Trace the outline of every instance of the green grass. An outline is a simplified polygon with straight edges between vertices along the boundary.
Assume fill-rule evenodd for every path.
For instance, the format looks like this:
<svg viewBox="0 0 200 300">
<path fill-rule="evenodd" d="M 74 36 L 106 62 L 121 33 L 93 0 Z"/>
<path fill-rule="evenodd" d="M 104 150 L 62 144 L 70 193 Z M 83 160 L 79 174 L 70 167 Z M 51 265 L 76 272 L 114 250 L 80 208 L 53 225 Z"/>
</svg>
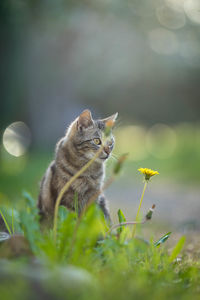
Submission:
<svg viewBox="0 0 200 300">
<path fill-rule="evenodd" d="M 111 234 L 108 229 L 101 211 L 94 204 L 89 207 L 76 232 L 75 228 L 77 219 L 76 213 L 70 212 L 64 207 L 59 208 L 59 221 L 56 242 L 53 238 L 52 230 L 44 227 L 41 232 L 34 200 L 27 192 L 24 196 L 24 207 L 17 212 L 18 217 L 14 219 L 14 226 L 23 236 L 13 236 L 6 241 L 0 242 L 0 275 L 3 280 L 0 281 L 0 293 L 3 299 L 34 299 L 37 294 L 37 299 L 42 299 L 45 294 L 47 298 L 58 299 L 135 299 L 141 298 L 146 299 L 199 299 L 200 266 L 199 261 L 189 260 L 182 250 L 185 240 L 184 236 L 174 245 L 170 255 L 165 246 L 170 235 L 163 236 L 158 242 L 151 237 L 149 241 L 131 237 L 131 229 L 124 227 Z M 11 218 L 8 213 L 7 222 L 11 224 Z M 176 257 L 182 257 L 180 262 Z M 12 239 L 14 240 L 15 246 L 13 246 Z"/>
</svg>

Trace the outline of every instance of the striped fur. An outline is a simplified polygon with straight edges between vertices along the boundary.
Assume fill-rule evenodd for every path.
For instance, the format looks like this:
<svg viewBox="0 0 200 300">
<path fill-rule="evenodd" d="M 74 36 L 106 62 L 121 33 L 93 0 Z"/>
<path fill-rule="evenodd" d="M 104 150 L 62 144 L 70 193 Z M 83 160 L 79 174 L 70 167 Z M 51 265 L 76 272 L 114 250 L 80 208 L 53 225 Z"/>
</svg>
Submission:
<svg viewBox="0 0 200 300">
<path fill-rule="evenodd" d="M 48 216 L 52 216 L 54 212 L 55 204 L 58 195 L 62 188 L 71 177 L 93 157 L 100 146 L 94 143 L 94 139 L 99 139 L 101 140 L 106 121 L 110 119 L 115 121 L 117 114 L 105 119 L 94 121 L 89 110 L 85 110 L 69 127 L 64 137 L 57 143 L 55 153 L 55 159 L 50 164 L 41 182 L 38 202 L 38 206 L 41 215 Z M 102 151 L 99 157 L 95 161 L 80 177 L 76 179 L 62 198 L 61 204 L 74 211 L 74 197 L 76 193 L 78 196 L 78 202 L 79 214 L 89 200 L 101 191 L 105 174 L 104 163 L 109 156 L 114 146 L 114 138 L 112 137 Z M 102 209 L 106 218 L 110 219 L 109 212 L 104 195 L 100 195 L 96 200 Z"/>
</svg>

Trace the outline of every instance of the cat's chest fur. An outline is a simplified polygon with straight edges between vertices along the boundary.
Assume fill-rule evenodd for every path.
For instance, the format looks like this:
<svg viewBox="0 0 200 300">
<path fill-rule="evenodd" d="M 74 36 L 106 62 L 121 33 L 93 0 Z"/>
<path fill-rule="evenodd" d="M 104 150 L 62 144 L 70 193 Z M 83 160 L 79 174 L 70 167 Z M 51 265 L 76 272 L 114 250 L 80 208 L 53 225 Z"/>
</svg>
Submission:
<svg viewBox="0 0 200 300">
<path fill-rule="evenodd" d="M 97 170 L 95 174 L 83 174 L 76 179 L 71 185 L 71 188 L 77 193 L 81 196 L 84 196 L 90 192 L 94 191 L 98 191 L 101 189 L 103 180 L 104 178 L 104 171 L 103 166 L 101 169 Z M 65 183 L 71 179 L 71 175 L 70 177 L 66 171 L 66 173 L 58 169 L 57 176 L 58 188 L 61 189 L 65 184 Z"/>
<path fill-rule="evenodd" d="M 68 191 L 64 195 L 61 203 L 66 206 L 73 209 L 75 196 L 76 194 L 78 197 L 79 204 L 82 208 L 90 199 L 96 195 L 98 195 L 101 190 L 103 182 L 104 176 L 104 166 L 102 165 L 95 168 L 89 169 L 84 173 L 77 178 L 71 185 Z M 71 170 L 71 165 L 58 163 L 55 162 L 55 171 L 54 178 L 52 178 L 52 182 L 54 185 L 55 190 L 58 195 L 63 187 L 72 177 L 74 175 Z"/>
</svg>

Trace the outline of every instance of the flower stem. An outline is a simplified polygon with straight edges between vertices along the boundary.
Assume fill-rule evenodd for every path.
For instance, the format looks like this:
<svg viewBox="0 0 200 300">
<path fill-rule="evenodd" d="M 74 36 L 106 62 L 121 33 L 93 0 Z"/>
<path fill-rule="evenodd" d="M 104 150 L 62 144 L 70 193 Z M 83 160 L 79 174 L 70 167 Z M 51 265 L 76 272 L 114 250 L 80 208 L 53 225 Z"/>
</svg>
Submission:
<svg viewBox="0 0 200 300">
<path fill-rule="evenodd" d="M 147 185 L 147 181 L 145 179 L 145 182 L 142 194 L 139 205 L 136 217 L 136 221 L 137 223 L 138 219 L 142 203 L 144 195 Z M 134 224 L 132 235 L 132 237 L 134 237 L 136 232 L 136 224 Z"/>
</svg>

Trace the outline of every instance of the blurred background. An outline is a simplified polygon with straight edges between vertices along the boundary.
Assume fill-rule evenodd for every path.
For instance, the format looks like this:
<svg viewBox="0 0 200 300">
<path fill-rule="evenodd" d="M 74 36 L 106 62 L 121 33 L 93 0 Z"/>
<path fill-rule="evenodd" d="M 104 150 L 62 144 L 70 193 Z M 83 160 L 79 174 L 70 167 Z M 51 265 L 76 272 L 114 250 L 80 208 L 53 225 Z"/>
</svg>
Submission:
<svg viewBox="0 0 200 300">
<path fill-rule="evenodd" d="M 121 208 L 130 220 L 134 219 L 143 185 L 143 180 L 137 169 L 142 166 L 160 171 L 160 175 L 152 178 L 144 197 L 143 214 L 153 203 L 157 204 L 153 223 L 166 224 L 170 227 L 185 230 L 200 230 L 200 171 L 200 11 L 200 0 L 75 0 L 0 0 L 0 58 L 1 62 L 0 77 L 1 88 L 0 125 L 1 142 L 0 155 L 0 202 L 14 207 L 22 203 L 22 191 L 27 190 L 37 199 L 40 180 L 53 156 L 56 141 L 63 136 L 67 126 L 87 107 L 92 111 L 94 118 L 105 117 L 118 111 L 119 117 L 115 131 L 116 141 L 114 156 L 118 157 L 122 153 L 129 152 L 129 158 L 120 177 L 107 192 L 113 219 L 115 220 L 117 209 Z M 108 175 L 112 170 L 114 158 L 108 164 Z"/>
</svg>

